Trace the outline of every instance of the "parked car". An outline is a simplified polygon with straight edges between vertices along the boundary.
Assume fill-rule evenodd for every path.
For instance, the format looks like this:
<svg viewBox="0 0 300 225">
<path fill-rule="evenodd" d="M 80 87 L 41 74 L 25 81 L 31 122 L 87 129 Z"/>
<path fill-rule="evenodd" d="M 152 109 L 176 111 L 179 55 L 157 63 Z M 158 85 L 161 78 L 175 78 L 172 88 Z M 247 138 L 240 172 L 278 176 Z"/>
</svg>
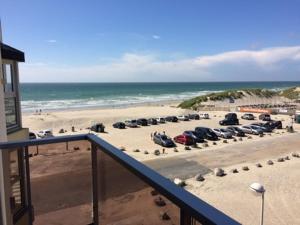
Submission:
<svg viewBox="0 0 300 225">
<path fill-rule="evenodd" d="M 240 129 L 246 133 L 249 134 L 254 134 L 256 135 L 263 134 L 263 130 L 262 129 L 252 125 L 247 125 L 249 126 L 241 126 Z"/>
<path fill-rule="evenodd" d="M 32 140 L 37 139 L 37 135 L 33 132 L 29 132 L 29 139 Z"/>
<path fill-rule="evenodd" d="M 160 117 L 155 119 L 158 121 L 156 122 L 161 123 L 165 123 L 166 122 L 165 118 Z"/>
<path fill-rule="evenodd" d="M 225 115 L 225 119 L 220 121 L 219 122 L 220 125 L 237 125 L 239 124 L 239 120 L 237 118 L 237 114 L 235 113 L 229 113 Z"/>
<path fill-rule="evenodd" d="M 159 124 L 158 123 L 157 119 L 153 118 L 149 118 L 148 120 L 148 124 L 155 125 Z"/>
<path fill-rule="evenodd" d="M 273 129 L 269 124 L 265 123 L 252 123 L 251 125 L 257 126 L 261 128 L 263 131 L 264 132 L 272 132 L 273 130 Z"/>
<path fill-rule="evenodd" d="M 229 133 L 230 131 L 233 136 L 243 137 L 245 136 L 245 132 L 240 129 L 240 128 L 232 126 L 228 127 L 227 127 L 226 131 L 227 130 Z"/>
<path fill-rule="evenodd" d="M 131 128 L 135 128 L 138 127 L 137 120 L 126 120 L 125 123 L 126 126 Z"/>
<path fill-rule="evenodd" d="M 177 116 L 178 120 L 185 121 L 189 121 L 189 117 L 186 115 L 179 115 L 181 116 Z"/>
<path fill-rule="evenodd" d="M 174 136 L 174 141 L 181 144 L 186 145 L 192 145 L 196 143 L 194 139 L 190 136 L 186 134 L 183 134 L 179 135 L 175 137 Z"/>
<path fill-rule="evenodd" d="M 209 119 L 210 118 L 208 113 L 203 113 L 199 114 L 200 119 Z"/>
<path fill-rule="evenodd" d="M 204 137 L 202 136 L 198 133 L 194 131 L 184 131 L 183 133 L 184 135 L 188 135 L 190 136 L 194 139 L 196 143 L 200 143 L 204 142 Z"/>
<path fill-rule="evenodd" d="M 218 140 L 218 136 L 212 131 L 212 129 L 204 127 L 196 127 L 195 130 L 195 132 L 202 136 L 204 138 L 210 140 Z"/>
<path fill-rule="evenodd" d="M 126 126 L 125 123 L 121 122 L 117 122 L 113 124 L 113 127 L 116 128 L 121 129 L 125 129 Z"/>
<path fill-rule="evenodd" d="M 213 130 L 219 138 L 220 137 L 227 139 L 232 138 L 232 133 L 228 131 L 225 129 L 221 128 L 221 129 L 216 128 L 214 129 Z"/>
<path fill-rule="evenodd" d="M 189 115 L 189 119 L 197 120 L 201 119 L 200 118 L 199 114 L 189 114 L 188 117 Z"/>
<path fill-rule="evenodd" d="M 270 127 L 274 128 L 273 129 L 277 128 L 275 129 L 282 129 L 282 123 L 283 122 L 279 121 L 272 120 L 265 123 L 271 126 Z"/>
<path fill-rule="evenodd" d="M 37 133 L 37 136 L 41 138 L 53 137 L 53 135 L 52 130 L 48 129 L 46 130 L 42 130 Z"/>
<path fill-rule="evenodd" d="M 178 122 L 178 118 L 175 116 L 167 116 L 165 119 L 166 121 L 171 122 Z"/>
<path fill-rule="evenodd" d="M 148 126 L 148 122 L 147 119 L 143 118 L 141 118 L 137 120 L 137 124 L 143 126 Z"/>
<path fill-rule="evenodd" d="M 258 134 L 263 134 L 264 133 L 264 129 L 262 127 L 255 125 L 250 125 L 250 127 L 254 130 L 256 130 Z"/>
<path fill-rule="evenodd" d="M 253 114 L 247 113 L 243 115 L 242 114 L 241 118 L 247 120 L 254 120 L 255 118 Z"/>
<path fill-rule="evenodd" d="M 270 114 L 264 113 L 260 115 L 259 114 L 259 119 L 263 121 L 271 121 L 271 117 Z"/>
<path fill-rule="evenodd" d="M 175 144 L 169 137 L 164 134 L 157 134 L 153 136 L 153 139 L 154 143 L 155 143 L 164 147 L 174 147 L 175 145 Z"/>
<path fill-rule="evenodd" d="M 93 131 L 99 133 L 103 133 L 105 128 L 105 126 L 101 123 L 97 123 L 91 126 L 91 131 Z"/>
</svg>

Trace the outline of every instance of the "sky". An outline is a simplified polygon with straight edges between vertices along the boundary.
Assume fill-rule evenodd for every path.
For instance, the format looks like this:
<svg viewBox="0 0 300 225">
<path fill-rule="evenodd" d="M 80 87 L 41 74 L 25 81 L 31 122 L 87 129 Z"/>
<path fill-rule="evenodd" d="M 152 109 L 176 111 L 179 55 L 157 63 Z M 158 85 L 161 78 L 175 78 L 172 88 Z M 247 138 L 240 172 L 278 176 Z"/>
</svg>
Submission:
<svg viewBox="0 0 300 225">
<path fill-rule="evenodd" d="M 233 0 L 178 0 L 75 0 L 71 1 L 61 0 L 13 0 L 0 0 L 0 13 L 4 42 L 25 52 L 26 62 L 20 65 L 20 82 L 123 82 L 228 81 L 261 81 L 300 80 L 300 0 L 291 1 L 263 0 L 253 1 Z"/>
</svg>

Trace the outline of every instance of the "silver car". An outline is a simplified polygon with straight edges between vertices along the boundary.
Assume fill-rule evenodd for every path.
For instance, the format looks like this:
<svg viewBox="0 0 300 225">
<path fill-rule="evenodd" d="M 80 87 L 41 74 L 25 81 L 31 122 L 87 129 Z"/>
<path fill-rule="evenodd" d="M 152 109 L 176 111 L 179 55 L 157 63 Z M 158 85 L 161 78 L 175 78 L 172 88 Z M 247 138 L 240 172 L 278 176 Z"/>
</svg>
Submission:
<svg viewBox="0 0 300 225">
<path fill-rule="evenodd" d="M 124 122 L 127 127 L 134 128 L 138 127 L 137 120 L 131 120 L 129 119 Z"/>
<path fill-rule="evenodd" d="M 223 128 L 219 129 L 215 128 L 217 129 L 213 129 L 213 132 L 216 133 L 217 136 L 220 137 L 227 139 L 232 138 L 232 133 Z"/>
<path fill-rule="evenodd" d="M 189 116 L 185 115 L 179 115 L 181 116 L 177 116 L 178 120 L 185 121 L 189 121 Z"/>
<path fill-rule="evenodd" d="M 263 134 L 263 130 L 257 126 L 251 125 L 247 125 L 249 126 L 242 126 L 239 128 L 243 131 L 245 132 L 243 133 L 251 134 L 260 135 L 258 134 Z"/>
</svg>

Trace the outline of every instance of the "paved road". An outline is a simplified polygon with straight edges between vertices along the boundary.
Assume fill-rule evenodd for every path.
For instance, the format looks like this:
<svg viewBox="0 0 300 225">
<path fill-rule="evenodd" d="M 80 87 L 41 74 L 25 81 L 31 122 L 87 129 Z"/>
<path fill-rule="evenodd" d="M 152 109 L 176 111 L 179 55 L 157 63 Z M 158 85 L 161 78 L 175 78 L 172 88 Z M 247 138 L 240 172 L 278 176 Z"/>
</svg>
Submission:
<svg viewBox="0 0 300 225">
<path fill-rule="evenodd" d="M 243 143 L 242 142 L 225 146 L 219 149 L 203 151 L 191 152 L 187 154 L 171 157 L 145 161 L 144 163 L 157 171 L 161 174 L 171 179 L 178 177 L 184 179 L 192 177 L 198 173 L 205 174 L 217 167 L 224 167 L 242 163 L 249 163 L 264 162 L 270 159 L 275 159 L 281 156 L 287 155 L 289 153 L 300 150 L 300 133 L 296 133 L 292 134 L 286 134 L 282 136 L 268 137 Z"/>
</svg>

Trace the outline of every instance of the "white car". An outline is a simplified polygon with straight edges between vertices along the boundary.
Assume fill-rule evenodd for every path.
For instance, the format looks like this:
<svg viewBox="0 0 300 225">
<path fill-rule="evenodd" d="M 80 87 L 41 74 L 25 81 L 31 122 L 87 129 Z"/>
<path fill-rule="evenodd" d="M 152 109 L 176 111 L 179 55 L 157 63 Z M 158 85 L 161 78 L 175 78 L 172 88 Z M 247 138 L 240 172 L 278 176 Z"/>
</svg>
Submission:
<svg viewBox="0 0 300 225">
<path fill-rule="evenodd" d="M 189 116 L 185 115 L 179 115 L 181 116 L 177 116 L 178 120 L 185 121 L 189 121 Z"/>
<path fill-rule="evenodd" d="M 51 129 L 45 129 L 47 130 L 42 130 L 37 133 L 37 136 L 41 138 L 53 137 L 53 134 Z"/>
<path fill-rule="evenodd" d="M 203 113 L 199 114 L 200 119 L 209 119 L 209 114 L 207 113 Z"/>
</svg>

